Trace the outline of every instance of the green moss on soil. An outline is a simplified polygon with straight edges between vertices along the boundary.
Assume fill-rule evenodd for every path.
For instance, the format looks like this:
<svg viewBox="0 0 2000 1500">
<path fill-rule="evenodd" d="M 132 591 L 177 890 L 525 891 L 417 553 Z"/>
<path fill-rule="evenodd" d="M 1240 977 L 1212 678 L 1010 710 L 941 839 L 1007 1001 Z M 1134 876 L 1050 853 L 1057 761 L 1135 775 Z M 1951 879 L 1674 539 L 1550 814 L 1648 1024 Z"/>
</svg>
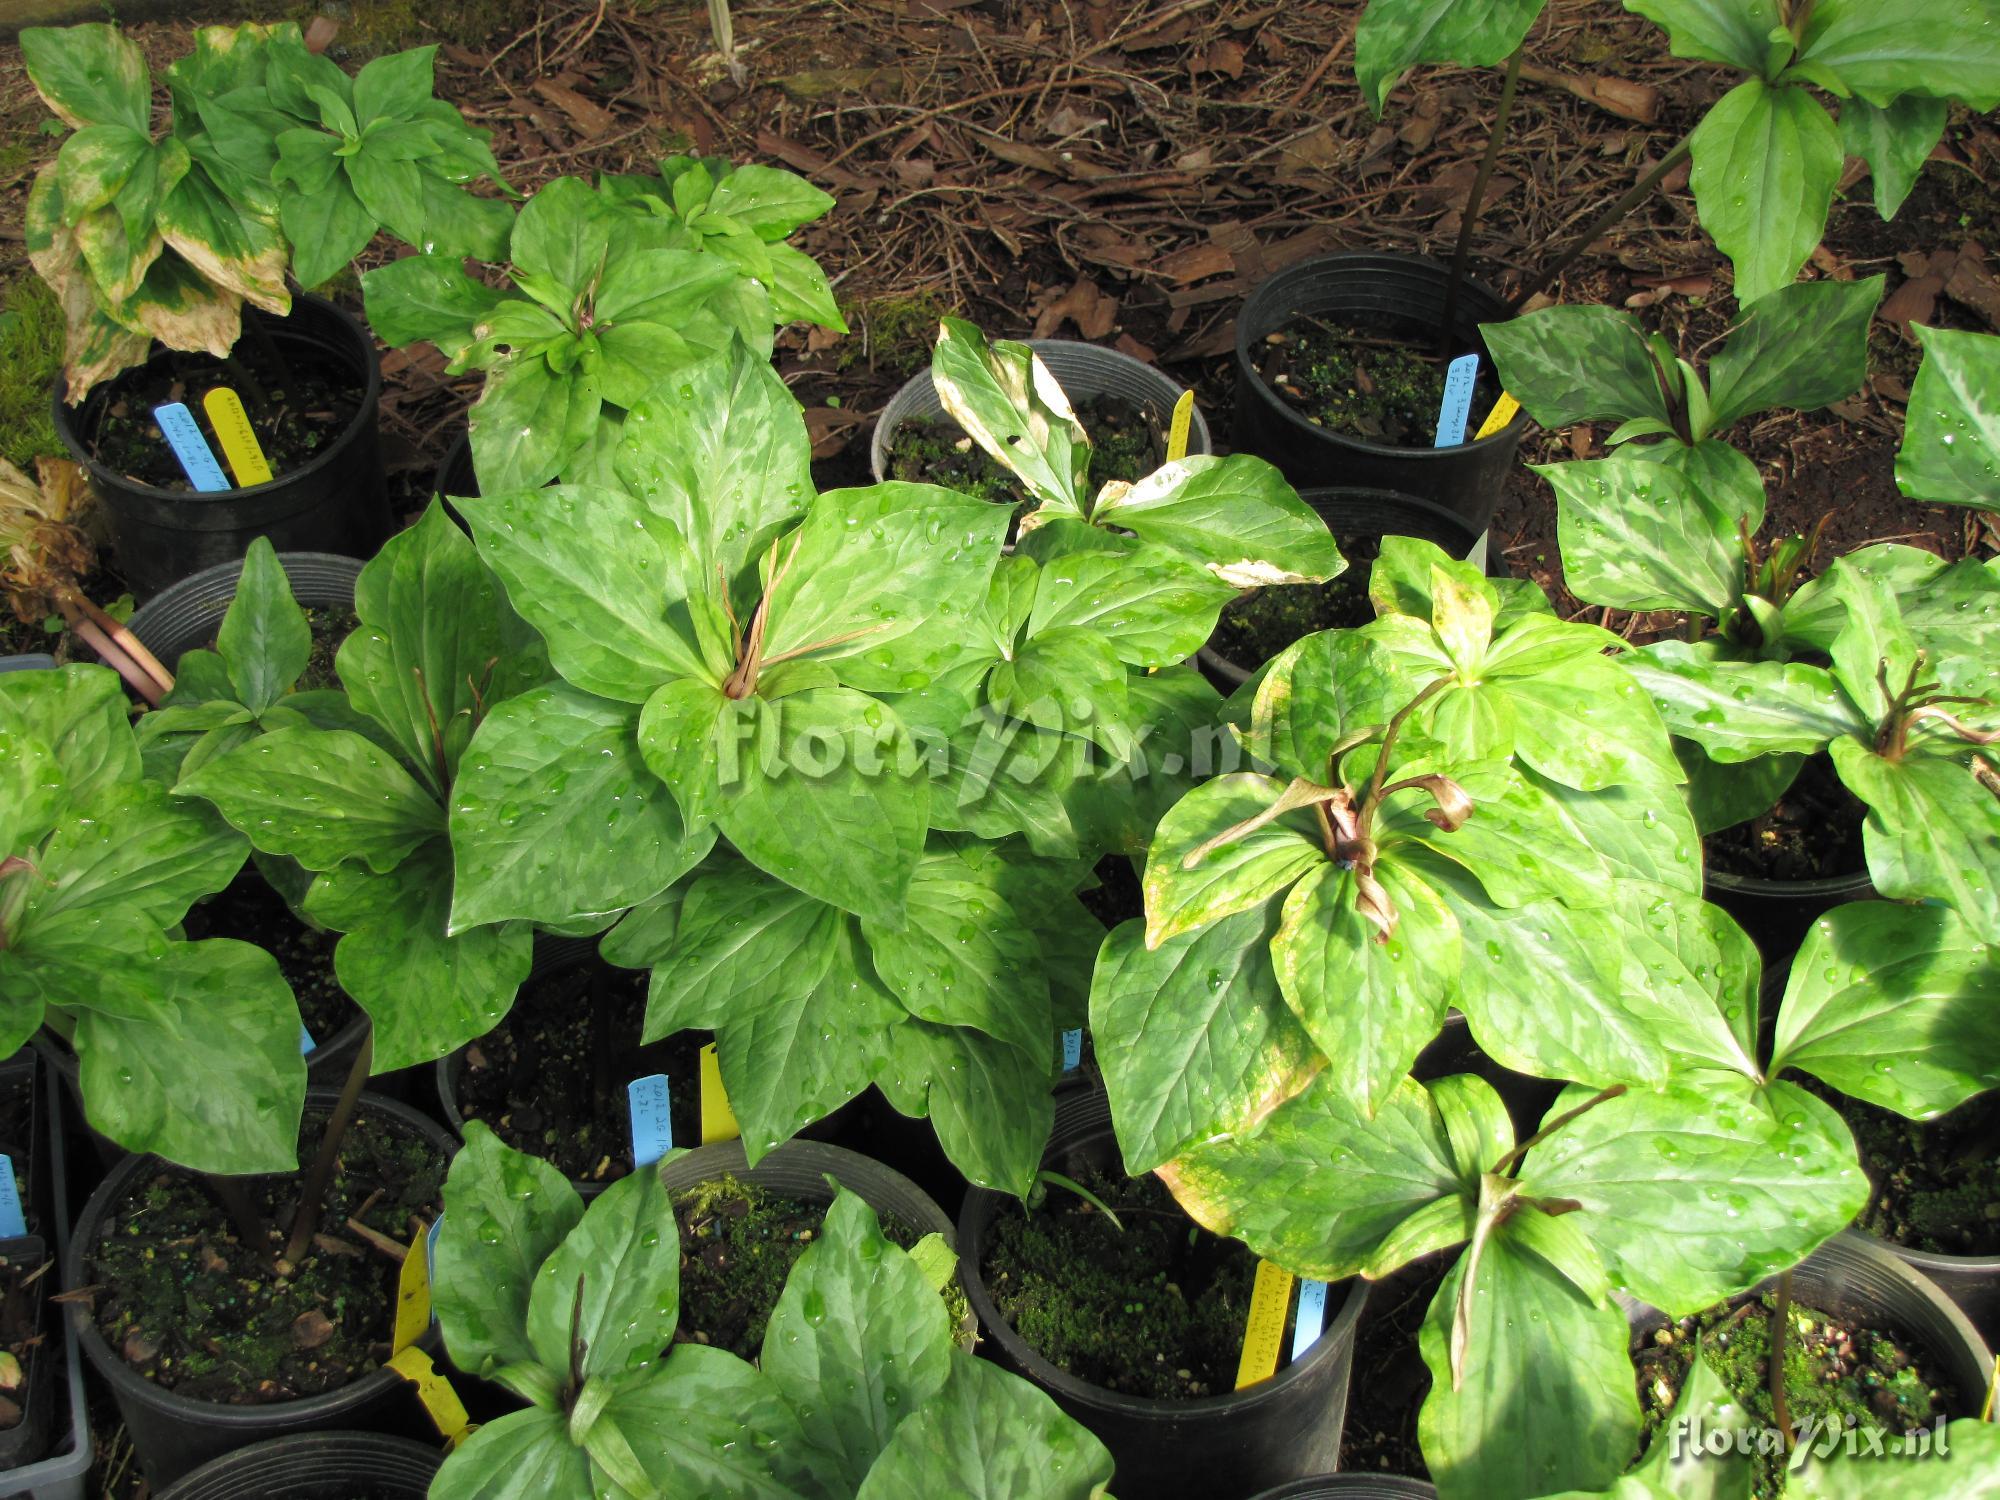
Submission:
<svg viewBox="0 0 2000 1500">
<path fill-rule="evenodd" d="M 51 420 L 51 388 L 63 362 L 64 324 L 54 293 L 37 277 L 28 273 L 7 287 L 0 313 L 0 456 L 32 476 L 37 455 L 62 456 L 66 453 Z"/>
<path fill-rule="evenodd" d="M 2000 1252 L 2000 1104 L 1989 1098 L 1978 1099 L 1932 1122 L 1919 1122 L 1842 1097 L 1836 1105 L 1853 1130 L 1871 1186 L 1870 1202 L 1854 1222 L 1858 1228 L 1907 1248 L 1941 1254 L 1989 1256 Z"/>
<path fill-rule="evenodd" d="M 1933 1379 L 1922 1356 L 1892 1335 L 1876 1329 L 1857 1327 L 1795 1300 L 1790 1310 L 1784 1353 L 1787 1402 L 1795 1431 L 1812 1422 L 1816 1431 L 1871 1425 L 1898 1434 L 1913 1431 L 1957 1410 L 1953 1389 Z M 1703 1358 L 1743 1408 L 1753 1428 L 1777 1425 L 1769 1389 L 1770 1316 L 1776 1294 L 1766 1294 L 1761 1300 L 1715 1308 L 1660 1331 L 1635 1357 L 1646 1441 L 1668 1425 L 1700 1337 Z M 1784 1456 L 1760 1452 L 1753 1457 L 1753 1494 L 1760 1500 L 1774 1500 L 1785 1488 Z"/>
<path fill-rule="evenodd" d="M 912 293 L 843 305 L 840 311 L 852 332 L 835 349 L 833 362 L 836 369 L 847 370 L 866 359 L 871 369 L 907 376 L 928 365 L 941 318 L 952 310 L 936 292 L 921 290 Z"/>
<path fill-rule="evenodd" d="M 996 1216 L 982 1274 L 998 1308 L 1025 1341 L 1057 1367 L 1098 1387 L 1152 1399 L 1188 1399 L 1229 1391 L 1240 1359 L 1256 1259 L 1243 1245 L 1198 1230 L 1157 1178 L 1095 1173 L 1079 1177 L 1081 1184 L 1110 1206 L 1125 1226 L 1121 1234 L 1088 1202 L 1054 1185 L 1032 1214 L 1011 1206 Z"/>
</svg>

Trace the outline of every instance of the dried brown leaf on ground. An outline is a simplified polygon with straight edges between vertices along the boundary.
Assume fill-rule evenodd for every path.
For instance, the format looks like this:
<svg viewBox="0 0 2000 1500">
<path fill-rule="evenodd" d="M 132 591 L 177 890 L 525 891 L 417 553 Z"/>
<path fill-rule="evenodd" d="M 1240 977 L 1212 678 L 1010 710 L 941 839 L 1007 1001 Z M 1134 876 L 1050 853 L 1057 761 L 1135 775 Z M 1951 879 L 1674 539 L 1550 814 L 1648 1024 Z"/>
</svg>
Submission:
<svg viewBox="0 0 2000 1500">
<path fill-rule="evenodd" d="M 586 137 L 596 140 L 609 135 L 618 123 L 616 117 L 606 109 L 586 98 L 574 89 L 554 80 L 538 79 L 533 85 L 535 92 L 564 112 Z"/>
<path fill-rule="evenodd" d="M 1107 295 L 1089 277 L 1079 277 L 1068 289 L 1039 303 L 1032 336 L 1039 339 L 1052 337 L 1065 320 L 1072 322 L 1083 339 L 1094 341 L 1109 337 L 1115 326 L 1119 307 L 1118 300 Z"/>
<path fill-rule="evenodd" d="M 2000 282 L 1986 263 L 1983 246 L 1969 241 L 1961 246 L 1944 286 L 1945 294 L 1958 303 L 1979 313 L 1993 329 L 2000 330 Z"/>
</svg>

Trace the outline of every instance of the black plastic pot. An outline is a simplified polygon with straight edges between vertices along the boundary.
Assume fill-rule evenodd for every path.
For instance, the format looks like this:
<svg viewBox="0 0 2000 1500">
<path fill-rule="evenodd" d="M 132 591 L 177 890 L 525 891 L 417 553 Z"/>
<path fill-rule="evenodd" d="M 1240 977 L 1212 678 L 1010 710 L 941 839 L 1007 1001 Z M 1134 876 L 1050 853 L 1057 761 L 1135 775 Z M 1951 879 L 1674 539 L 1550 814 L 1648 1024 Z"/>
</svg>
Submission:
<svg viewBox="0 0 2000 1500">
<path fill-rule="evenodd" d="M 88 1306 L 71 1304 L 71 1314 L 82 1352 L 100 1380 L 109 1386 L 132 1441 L 139 1464 L 152 1484 L 160 1488 L 209 1460 L 255 1442 L 328 1429 L 368 1428 L 421 1439 L 435 1432 L 409 1384 L 394 1370 L 380 1367 L 340 1390 L 305 1398 L 258 1405 L 229 1405 L 185 1398 L 133 1372 L 100 1333 Z M 90 1250 L 136 1177 L 154 1167 L 157 1157 L 129 1155 L 113 1168 L 85 1205 L 64 1259 L 64 1286 L 70 1290 L 86 1285 Z M 363 1093 L 361 1108 L 431 1142 L 449 1159 L 458 1145 L 442 1127 L 404 1104 Z M 338 1097 L 336 1091 L 315 1089 L 307 1093 L 307 1106 L 331 1110 Z M 439 1352 L 435 1326 L 418 1343 L 434 1356 Z M 384 1303 L 385 1325 L 391 1309 Z"/>
<path fill-rule="evenodd" d="M 24 1293 L 34 1301 L 34 1326 L 42 1338 L 38 1346 L 28 1348 L 24 1362 L 25 1386 L 12 1397 L 21 1408 L 21 1419 L 12 1427 L 0 1431 L 0 1475 L 33 1464 L 45 1454 L 49 1446 L 56 1398 L 55 1375 L 61 1363 L 62 1344 L 48 1335 L 51 1305 L 42 1293 L 46 1280 L 39 1287 L 29 1286 Z M 48 1244 L 40 1235 L 30 1235 L 0 1241 L 0 1266 L 32 1271 L 49 1261 Z"/>
<path fill-rule="evenodd" d="M 1256 372 L 1254 354 L 1267 338 L 1305 316 L 1367 319 L 1371 325 L 1387 324 L 1426 354 L 1436 349 L 1450 274 L 1445 264 L 1419 256 L 1353 252 L 1320 257 L 1293 265 L 1262 281 L 1246 298 L 1236 323 L 1235 447 L 1272 461 L 1301 490 L 1331 486 L 1384 489 L 1426 498 L 1452 510 L 1482 533 L 1497 504 L 1528 420 L 1523 412 L 1493 436 L 1444 448 L 1401 448 L 1332 432 L 1300 417 Z M 1451 345 L 1454 353 L 1478 351 L 1487 372 L 1493 368 L 1478 325 L 1507 318 L 1506 304 L 1487 287 L 1468 279 L 1461 290 Z M 1468 429 L 1475 432 L 1486 414 L 1475 408 Z"/>
<path fill-rule="evenodd" d="M 1429 1482 L 1395 1475 L 1335 1474 L 1308 1478 L 1269 1490 L 1258 1496 L 1254 1500 L 1434 1500 L 1437 1492 Z"/>
<path fill-rule="evenodd" d="M 664 1160 L 659 1168 L 663 1185 L 674 1194 L 729 1175 L 779 1195 L 808 1203 L 830 1205 L 835 1194 L 828 1177 L 866 1201 L 880 1216 L 891 1217 L 916 1234 L 941 1233 L 949 1244 L 957 1241 L 953 1226 L 934 1201 L 907 1177 L 859 1153 L 811 1140 L 795 1139 L 764 1155 L 754 1167 L 749 1165 L 740 1139 L 703 1146 Z"/>
<path fill-rule="evenodd" d="M 60 377 L 53 402 L 55 428 L 74 459 L 86 469 L 106 515 L 120 570 L 137 595 L 148 596 L 199 570 L 241 555 L 256 536 L 269 536 L 280 551 L 322 551 L 368 557 L 392 530 L 377 425 L 381 379 L 373 339 L 360 322 L 324 299 L 300 293 L 289 317 L 279 318 L 245 307 L 244 319 L 258 321 L 282 354 L 329 360 L 349 370 L 363 397 L 352 423 L 311 460 L 258 486 L 209 493 L 179 492 L 136 482 L 96 461 L 88 452 L 102 418 L 121 386 L 117 377 L 96 387 L 76 409 L 66 405 Z M 186 356 L 159 349 L 151 363 L 185 360 Z"/>
<path fill-rule="evenodd" d="M 440 1451 L 417 1442 L 360 1431 L 305 1433 L 256 1444 L 207 1463 L 158 1494 L 159 1500 L 350 1500 L 357 1492 L 382 1500 L 423 1500 L 444 1457 Z"/>
<path fill-rule="evenodd" d="M 1121 400 L 1148 412 L 1165 433 L 1183 388 L 1156 368 L 1118 351 L 1073 340 L 1032 340 L 1030 345 L 1076 407 L 1103 396 Z M 890 448 L 895 431 L 903 422 L 939 419 L 945 413 L 928 368 L 908 381 L 880 412 L 869 447 L 871 469 L 878 483 L 888 478 Z M 1199 407 L 1194 410 L 1189 437 L 1188 454 L 1208 454 L 1211 450 L 1211 435 Z"/>
<path fill-rule="evenodd" d="M 1325 522 L 1335 537 L 1411 536 L 1434 543 L 1453 558 L 1464 559 L 1480 554 L 1474 559 L 1491 576 L 1505 576 L 1505 569 L 1483 550 L 1482 533 L 1454 511 L 1431 500 L 1387 490 L 1360 488 L 1301 489 L 1301 497 Z M 1199 666 L 1225 695 L 1246 682 L 1259 663 L 1239 663 L 1204 645 L 1198 652 Z"/>
<path fill-rule="evenodd" d="M 57 1316 L 48 1325 L 50 1332 L 39 1353 L 51 1364 L 52 1393 L 51 1420 L 55 1430 L 47 1457 L 0 1472 L 0 1496 L 27 1495 L 36 1500 L 86 1500 L 85 1478 L 95 1458 L 78 1341 L 73 1320 Z M 44 1281 L 53 1282 L 67 1256 L 70 1232 L 68 1160 L 62 1094 L 43 1079 L 40 1091 L 45 1118 L 45 1154 L 36 1164 L 41 1186 L 33 1193 L 45 1222 L 52 1225 L 58 1265 Z"/>
<path fill-rule="evenodd" d="M 128 628 L 171 672 L 185 651 L 212 645 L 236 593 L 243 569 L 240 554 L 187 576 L 166 588 L 132 615 Z M 278 552 L 278 560 L 300 607 L 351 611 L 363 560 L 353 556 L 320 552 Z"/>
<path fill-rule="evenodd" d="M 1785 965 L 1798 949 L 1813 922 L 1829 910 L 1846 902 L 1872 899 L 1876 894 L 1866 870 L 1847 875 L 1800 881 L 1781 881 L 1735 875 L 1707 866 L 1704 871 L 1704 898 L 1730 913 L 1752 938 L 1770 967 Z"/>
<path fill-rule="evenodd" d="M 1907 1248 L 1859 1230 L 1852 1230 L 1853 1236 L 1886 1252 L 1934 1285 L 1960 1309 L 1990 1347 L 2000 1338 L 2000 1256 L 1956 1256 Z"/>
<path fill-rule="evenodd" d="M 476 496 L 480 493 L 473 463 L 468 433 L 461 433 L 448 449 L 436 472 L 433 483 L 433 492 L 443 497 L 460 496 Z"/>
<path fill-rule="evenodd" d="M 1011 1198 L 977 1187 L 968 1193 L 959 1218 L 960 1276 L 973 1311 L 988 1338 L 987 1355 L 1032 1381 L 1105 1444 L 1117 1463 L 1113 1484 L 1121 1500 L 1173 1500 L 1198 1495 L 1207 1500 L 1242 1500 L 1272 1486 L 1335 1467 L 1343 1428 L 1356 1323 L 1368 1293 L 1360 1278 L 1330 1291 L 1328 1317 L 1321 1336 L 1303 1358 L 1244 1391 L 1184 1401 L 1141 1399 L 1098 1388 L 1060 1370 L 1026 1343 L 999 1312 L 983 1281 L 982 1261 L 993 1218 Z M 1094 1170 L 1120 1169 L 1107 1101 L 1101 1093 L 1071 1093 L 1059 1099 L 1045 1162 L 1073 1178 Z"/>
<path fill-rule="evenodd" d="M 1935 1286 L 1873 1238 L 1849 1229 L 1824 1244 L 1791 1272 L 1793 1299 L 1845 1320 L 1888 1331 L 1919 1346 L 1930 1358 L 1932 1373 L 1956 1388 L 1966 1416 L 1977 1412 L 1993 1378 L 1994 1356 L 1960 1308 Z M 1625 1303 L 1636 1344 L 1666 1321 L 1664 1313 L 1643 1304 Z M 1751 1293 L 1758 1296 L 1776 1286 L 1775 1276 L 1759 1284 Z"/>
</svg>

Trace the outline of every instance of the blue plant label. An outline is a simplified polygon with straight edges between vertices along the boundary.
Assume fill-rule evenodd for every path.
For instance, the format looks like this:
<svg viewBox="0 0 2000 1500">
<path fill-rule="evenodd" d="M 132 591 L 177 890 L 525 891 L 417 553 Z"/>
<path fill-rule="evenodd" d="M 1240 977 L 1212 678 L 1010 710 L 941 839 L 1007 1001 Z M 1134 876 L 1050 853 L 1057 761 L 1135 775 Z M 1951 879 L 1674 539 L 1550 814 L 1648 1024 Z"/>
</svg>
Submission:
<svg viewBox="0 0 2000 1500">
<path fill-rule="evenodd" d="M 644 1167 L 654 1164 L 673 1146 L 668 1077 L 663 1074 L 655 1074 L 633 1080 L 627 1085 L 635 1166 Z"/>
<path fill-rule="evenodd" d="M 435 1298 L 435 1257 L 444 1215 L 440 1213 L 437 1219 L 433 1221 L 427 1233 L 425 1241 L 426 1270 L 428 1283 L 433 1289 L 433 1306 Z"/>
<path fill-rule="evenodd" d="M 19 1193 L 12 1158 L 0 1153 L 0 1238 L 15 1238 L 27 1234 L 27 1228 Z"/>
<path fill-rule="evenodd" d="M 195 490 L 205 492 L 225 491 L 233 488 L 216 459 L 198 423 L 184 403 L 174 402 L 154 407 L 153 416 Z"/>
<path fill-rule="evenodd" d="M 1324 1281 L 1305 1279 L 1300 1281 L 1297 1312 L 1289 1358 L 1294 1364 L 1318 1341 L 1323 1329 L 1328 1286 Z"/>
<path fill-rule="evenodd" d="M 1061 1035 L 1062 1071 L 1067 1072 L 1074 1071 L 1080 1066 L 1081 1058 L 1083 1033 L 1081 1028 L 1065 1030 Z"/>
<path fill-rule="evenodd" d="M 1475 352 L 1456 357 L 1448 366 L 1435 445 L 1439 449 L 1464 443 L 1476 381 L 1479 357 Z"/>
<path fill-rule="evenodd" d="M 300 1051 L 302 1056 L 308 1055 L 314 1051 L 317 1044 L 308 1028 L 302 1020 L 300 1038 Z"/>
</svg>

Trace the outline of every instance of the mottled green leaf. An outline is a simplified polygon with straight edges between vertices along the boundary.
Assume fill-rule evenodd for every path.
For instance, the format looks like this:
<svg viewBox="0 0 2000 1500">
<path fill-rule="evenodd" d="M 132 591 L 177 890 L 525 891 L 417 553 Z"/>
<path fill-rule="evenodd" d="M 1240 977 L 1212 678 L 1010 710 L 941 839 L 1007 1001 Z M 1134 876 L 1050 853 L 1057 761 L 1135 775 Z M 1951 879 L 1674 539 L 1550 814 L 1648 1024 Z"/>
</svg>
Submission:
<svg viewBox="0 0 2000 1500">
<path fill-rule="evenodd" d="M 715 841 L 712 829 L 689 835 L 671 797 L 663 796 L 634 739 L 638 716 L 632 709 L 560 684 L 531 690 L 493 708 L 468 747 L 453 788 L 450 821 L 456 880 L 452 910 L 453 931 L 516 917 L 553 922 L 629 907 L 663 890 L 701 860 Z"/>
<path fill-rule="evenodd" d="M 1736 1075 L 1717 1072 L 1650 1092 L 1634 1092 L 1603 1102 L 1532 1150 L 1519 1177 L 1522 1192 L 1580 1201 L 1584 1228 L 1605 1258 L 1616 1285 L 1675 1316 L 1688 1316 L 1793 1265 L 1846 1225 L 1867 1199 L 1868 1188 L 1846 1126 L 1827 1104 L 1796 1086 L 1780 1082 L 1764 1088 Z M 1558 1101 L 1557 1110 L 1580 1103 L 1584 1090 L 1572 1089 Z"/>
<path fill-rule="evenodd" d="M 856 1494 L 856 1500 L 931 1500 L 942 1491 L 967 1500 L 1097 1500 L 1113 1475 L 1113 1459 L 1101 1443 L 1037 1387 L 990 1362 L 953 1350 L 949 1377 L 941 1390 L 901 1424 Z"/>
<path fill-rule="evenodd" d="M 1554 429 L 1585 421 L 1618 424 L 1645 416 L 1671 426 L 1672 418 L 1643 328 L 1631 314 L 1605 306 L 1553 306 L 1506 321 L 1481 325 L 1481 331 L 1504 385 L 1542 426 Z"/>
<path fill-rule="evenodd" d="M 139 955 L 112 945 L 98 948 L 100 1004 L 115 987 L 129 998 L 115 1009 L 79 1009 L 74 1039 L 88 1121 L 97 1130 L 133 1152 L 151 1152 L 197 1171 L 230 1174 L 295 1171 L 305 1084 L 297 1004 L 275 960 L 260 947 L 226 938 L 168 943 L 158 952 Z"/>
<path fill-rule="evenodd" d="M 1870 901 L 1837 906 L 1814 924 L 1792 965 L 1779 1018 L 1770 1071 L 1774 1076 L 1787 1066 L 1806 1070 L 1850 1096 L 1917 1118 L 1933 1117 L 2000 1083 L 2000 957 L 1949 909 Z"/>
<path fill-rule="evenodd" d="M 2000 454 L 2000 336 L 1918 327 L 1913 328 L 1925 351 L 1910 398 L 1905 438 L 1897 457 L 1896 476 L 1899 487 L 1912 498 L 1936 500 L 2000 512 L 2000 479 L 1996 479 L 1996 454 Z"/>
<path fill-rule="evenodd" d="M 1917 730 L 1910 754 L 1896 761 L 1877 753 L 1864 740 L 1846 736 L 1829 746 L 1841 781 L 1870 808 L 1864 824 L 1864 842 L 1870 879 L 1882 895 L 1897 899 L 1934 899 L 1953 908 L 1985 942 L 2000 942 L 2000 798 L 1976 779 L 1971 764 L 1974 750 L 1946 732 L 1930 734 Z"/>
<path fill-rule="evenodd" d="M 1089 1021 L 1127 1172 L 1147 1172 L 1201 1139 L 1250 1130 L 1275 1107 L 1304 1088 L 1323 1062 L 1280 994 L 1269 951 L 1276 915 L 1269 903 L 1147 949 L 1142 922 L 1128 921 L 1106 936 L 1092 975 Z"/>
<path fill-rule="evenodd" d="M 1232 1136 L 1196 1144 L 1159 1171 L 1184 1209 L 1213 1232 L 1242 1240 L 1260 1255 L 1300 1275 L 1331 1281 L 1362 1272 L 1381 1275 L 1417 1255 L 1454 1244 L 1471 1233 L 1478 1177 L 1459 1159 L 1438 1096 L 1406 1077 L 1396 1082 L 1373 1117 L 1363 1116 L 1324 1073 L 1259 1124 Z M 1419 1215 L 1436 1220 L 1434 1241 L 1413 1244 L 1403 1231 Z M 1380 1254 L 1387 1244 L 1398 1248 L 1387 1260 Z"/>
<path fill-rule="evenodd" d="M 209 762 L 174 788 L 176 796 L 206 798 L 261 850 L 292 856 L 313 870 L 329 870 L 347 860 L 361 861 L 378 874 L 393 870 L 423 843 L 445 831 L 445 809 L 390 755 L 351 731 L 287 729 L 265 734 Z"/>
<path fill-rule="evenodd" d="M 1285 901 L 1282 924 L 1271 946 L 1274 964 L 1284 997 L 1314 1043 L 1331 1061 L 1327 1074 L 1357 1107 L 1371 1111 L 1380 1105 L 1438 1030 L 1458 990 L 1462 941 L 1456 920 L 1434 889 L 1402 867 L 1385 860 L 1374 871 L 1396 912 L 1396 930 L 1384 942 L 1357 908 L 1358 888 L 1353 872 L 1326 863 L 1294 887 Z"/>
<path fill-rule="evenodd" d="M 290 690 L 305 670 L 312 650 L 312 632 L 304 611 L 297 605 L 287 576 L 268 538 L 260 536 L 250 544 L 235 592 L 216 638 L 217 649 L 227 667 L 236 699 L 254 713 L 264 712 Z"/>
<path fill-rule="evenodd" d="M 1721 431 L 1743 417 L 1779 407 L 1806 410 L 1826 406 L 1854 394 L 1866 381 L 1869 325 L 1882 294 L 1882 276 L 1858 280 L 1791 283 L 1758 300 L 1715 357 L 1710 368 L 1711 431 Z"/>
<path fill-rule="evenodd" d="M 681 1249 L 670 1198 L 657 1170 L 640 1170 L 620 1179 L 595 1198 L 534 1275 L 526 1312 L 526 1334 L 542 1366 L 554 1370 L 570 1369 L 573 1340 L 582 1340 L 580 1369 L 584 1377 L 616 1377 L 652 1368 L 671 1346 L 679 1312 L 678 1286 Z"/>
<path fill-rule="evenodd" d="M 1733 264 L 1737 302 L 1745 307 L 1790 283 L 1820 240 L 1845 158 L 1838 129 L 1824 108 L 1806 89 L 1788 85 L 1773 87 L 1755 76 L 1740 84 L 1713 107 L 1692 134 L 1693 163 L 1689 181 L 1704 227 Z"/>
<path fill-rule="evenodd" d="M 1629 1335 L 1624 1312 L 1610 1298 L 1596 1305 L 1529 1245 L 1520 1221 L 1540 1212 L 1526 1207 L 1516 1219 L 1499 1225 L 1473 1265 L 1471 1254 L 1459 1258 L 1434 1297 L 1419 1334 L 1419 1345 L 1432 1386 L 1419 1414 L 1418 1430 L 1425 1459 L 1442 1500 L 1536 1496 L 1567 1489 L 1595 1490 L 1610 1484 L 1637 1446 L 1641 1419 L 1626 1347 Z M 1455 1381 L 1451 1353 L 1454 1316 L 1462 1301 L 1469 1311 L 1463 1376 Z"/>
<path fill-rule="evenodd" d="M 860 1484 L 901 1423 L 937 1395 L 950 1376 L 952 1343 L 944 1306 L 913 1261 L 884 1238 L 875 1211 L 856 1194 L 842 1190 L 828 1211 L 820 1234 L 795 1265 L 772 1312 L 762 1348 L 761 1366 L 799 1414 L 806 1438 L 824 1458 L 825 1472 L 842 1489 Z"/>
<path fill-rule="evenodd" d="M 342 988 L 369 1014 L 374 1024 L 374 1068 L 381 1073 L 434 1060 L 491 1030 L 506 1014 L 532 963 L 532 935 L 523 923 L 484 926 L 452 936 L 447 931 L 452 886 L 449 845 L 438 837 L 387 875 L 375 875 L 351 863 L 320 874 L 306 897 L 305 912 L 315 921 L 344 933 L 335 951 L 335 972 Z"/>
<path fill-rule="evenodd" d="M 499 1366 L 536 1359 L 526 1328 L 536 1272 L 584 1217 L 583 1201 L 559 1171 L 543 1160 L 506 1147 L 483 1121 L 472 1120 L 464 1126 L 464 1147 L 454 1156 L 444 1189 L 444 1218 L 436 1246 L 433 1285 L 434 1308 L 454 1363 L 471 1372 L 488 1375 Z"/>
</svg>

